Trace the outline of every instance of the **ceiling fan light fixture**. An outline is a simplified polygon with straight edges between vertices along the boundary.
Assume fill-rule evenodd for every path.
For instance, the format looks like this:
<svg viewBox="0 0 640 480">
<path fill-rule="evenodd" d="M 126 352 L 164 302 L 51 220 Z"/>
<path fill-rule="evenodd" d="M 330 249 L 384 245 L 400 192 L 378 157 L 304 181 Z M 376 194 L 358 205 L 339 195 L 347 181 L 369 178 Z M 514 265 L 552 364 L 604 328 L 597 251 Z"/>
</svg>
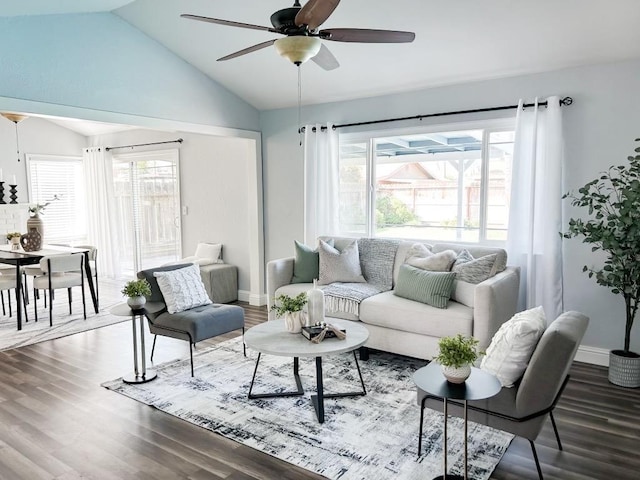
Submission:
<svg viewBox="0 0 640 480">
<path fill-rule="evenodd" d="M 27 116 L 25 115 L 18 114 L 12 113 L 8 113 L 2 112 L 4 113 L 0 113 L 0 115 L 17 124 L 18 123 L 23 120 L 27 118 Z"/>
<path fill-rule="evenodd" d="M 293 63 L 299 65 L 305 62 L 316 55 L 317 55 L 321 47 L 321 42 L 319 38 L 302 35 L 298 35 L 296 36 L 290 36 L 279 39 L 275 41 L 274 46 L 279 54 Z"/>
</svg>

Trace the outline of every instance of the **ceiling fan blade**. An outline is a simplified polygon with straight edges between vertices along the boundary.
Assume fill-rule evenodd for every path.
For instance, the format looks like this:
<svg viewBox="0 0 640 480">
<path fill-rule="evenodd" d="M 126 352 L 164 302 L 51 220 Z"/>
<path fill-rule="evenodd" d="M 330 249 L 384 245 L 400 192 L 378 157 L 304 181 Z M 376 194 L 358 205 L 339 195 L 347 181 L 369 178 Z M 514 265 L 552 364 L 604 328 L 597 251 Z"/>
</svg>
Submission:
<svg viewBox="0 0 640 480">
<path fill-rule="evenodd" d="M 315 56 L 310 59 L 325 70 L 329 71 L 338 68 L 340 65 L 335 57 L 325 45 L 322 45 L 319 51 Z"/>
<path fill-rule="evenodd" d="M 314 30 L 325 22 L 339 4 L 340 0 L 310 0 L 300 9 L 295 18 L 295 24 L 298 26 L 307 25 L 309 30 Z"/>
<path fill-rule="evenodd" d="M 250 53 L 273 45 L 276 39 L 266 41 L 241 50 L 223 57 L 216 60 L 218 61 L 224 61 L 228 60 Z"/>
<path fill-rule="evenodd" d="M 370 43 L 411 43 L 415 38 L 415 32 L 384 30 L 364 29 L 346 28 L 322 29 L 319 33 L 320 38 L 332 41 L 347 42 Z"/>
<path fill-rule="evenodd" d="M 265 31 L 276 33 L 280 33 L 274 29 L 270 27 L 263 26 L 244 23 L 214 18 L 194 15 L 190 14 L 181 14 L 181 18 L 185 18 L 200 21 L 217 24 L 236 27 Z"/>
</svg>

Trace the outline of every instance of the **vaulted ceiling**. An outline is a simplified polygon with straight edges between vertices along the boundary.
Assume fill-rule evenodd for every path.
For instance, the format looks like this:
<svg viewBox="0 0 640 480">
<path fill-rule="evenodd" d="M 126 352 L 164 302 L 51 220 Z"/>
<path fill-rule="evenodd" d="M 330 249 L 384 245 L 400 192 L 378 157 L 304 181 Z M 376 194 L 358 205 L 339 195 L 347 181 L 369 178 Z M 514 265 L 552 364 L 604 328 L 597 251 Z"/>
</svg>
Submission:
<svg viewBox="0 0 640 480">
<path fill-rule="evenodd" d="M 341 65 L 338 69 L 327 72 L 310 61 L 302 65 L 302 100 L 304 104 L 322 103 L 427 88 L 442 85 L 552 70 L 575 66 L 612 62 L 640 57 L 640 2 L 636 0 L 613 0 L 606 2 L 591 0 L 399 0 L 393 1 L 343 0 L 322 28 L 350 27 L 415 31 L 417 39 L 411 44 L 361 44 L 324 41 Z M 297 69 L 270 47 L 224 62 L 216 62 L 218 58 L 258 43 L 280 37 L 272 33 L 199 22 L 181 18 L 179 14 L 186 13 L 270 26 L 269 17 L 275 11 L 292 5 L 292 0 L 67 0 L 23 0 L 19 2 L 0 0 L 0 15 L 32 15 L 111 11 L 167 48 L 260 110 L 294 106 L 297 100 Z"/>
</svg>

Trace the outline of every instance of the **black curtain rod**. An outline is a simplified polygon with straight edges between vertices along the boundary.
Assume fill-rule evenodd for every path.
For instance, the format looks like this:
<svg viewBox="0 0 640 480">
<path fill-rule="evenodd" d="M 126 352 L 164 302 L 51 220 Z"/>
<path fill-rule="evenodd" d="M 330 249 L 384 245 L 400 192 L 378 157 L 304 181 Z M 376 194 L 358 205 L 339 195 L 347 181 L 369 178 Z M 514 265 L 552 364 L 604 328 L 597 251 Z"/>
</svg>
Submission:
<svg viewBox="0 0 640 480">
<path fill-rule="evenodd" d="M 170 141 L 154 142 L 142 144 L 127 145 L 111 147 L 106 147 L 105 150 L 107 151 L 115 149 L 128 148 L 156 145 L 172 143 L 182 143 L 183 139 L 182 138 L 178 138 L 178 139 Z"/>
<path fill-rule="evenodd" d="M 421 120 L 425 118 L 444 116 L 465 114 L 487 112 L 505 110 L 516 109 L 520 105 L 510 105 L 506 106 L 502 106 L 476 109 L 436 113 L 386 119 L 351 123 L 334 125 L 333 129 L 343 128 L 347 127 L 367 125 L 408 120 Z M 573 104 L 573 99 L 570 97 L 565 97 L 559 100 L 560 106 L 567 106 Z M 548 101 L 538 102 L 538 106 L 548 106 Z M 536 105 L 533 103 L 523 104 L 523 108 L 532 107 Z M 322 125 L 321 130 L 324 131 L 328 128 Z M 306 131 L 304 125 L 300 130 L 302 132 Z M 316 127 L 313 127 L 312 131 L 316 131 Z"/>
</svg>

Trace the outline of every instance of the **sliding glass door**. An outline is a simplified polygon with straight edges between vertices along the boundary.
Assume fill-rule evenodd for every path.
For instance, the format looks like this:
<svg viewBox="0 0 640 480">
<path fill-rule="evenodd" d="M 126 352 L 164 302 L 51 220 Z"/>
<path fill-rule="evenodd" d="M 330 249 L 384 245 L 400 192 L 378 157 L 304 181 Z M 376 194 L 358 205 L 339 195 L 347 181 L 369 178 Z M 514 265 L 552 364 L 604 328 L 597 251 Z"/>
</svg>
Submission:
<svg viewBox="0 0 640 480">
<path fill-rule="evenodd" d="M 178 150 L 167 150 L 163 151 L 113 155 L 115 197 L 123 231 L 122 245 L 123 255 L 121 259 L 122 272 L 128 276 L 132 276 L 140 270 L 159 266 L 167 262 L 177 260 L 181 255 L 180 208 Z"/>
</svg>

